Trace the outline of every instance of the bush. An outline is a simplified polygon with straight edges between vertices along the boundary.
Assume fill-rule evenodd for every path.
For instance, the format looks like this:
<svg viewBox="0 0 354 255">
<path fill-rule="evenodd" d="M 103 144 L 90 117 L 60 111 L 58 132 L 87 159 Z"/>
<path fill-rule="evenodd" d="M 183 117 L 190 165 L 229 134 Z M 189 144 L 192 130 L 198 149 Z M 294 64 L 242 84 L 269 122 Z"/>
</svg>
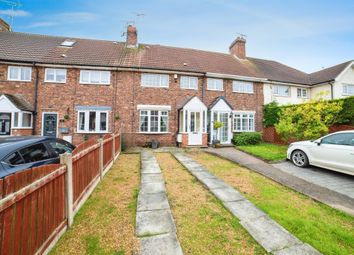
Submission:
<svg viewBox="0 0 354 255">
<path fill-rule="evenodd" d="M 235 134 L 233 138 L 233 143 L 238 146 L 249 145 L 254 145 L 259 143 L 263 140 L 262 139 L 261 133 L 257 132 L 244 132 L 246 133 Z"/>
<path fill-rule="evenodd" d="M 281 107 L 277 104 L 279 103 L 273 101 L 273 102 L 270 103 L 264 106 L 263 111 L 263 123 L 264 127 L 268 127 L 273 126 L 279 122 L 279 112 L 281 111 Z"/>
</svg>

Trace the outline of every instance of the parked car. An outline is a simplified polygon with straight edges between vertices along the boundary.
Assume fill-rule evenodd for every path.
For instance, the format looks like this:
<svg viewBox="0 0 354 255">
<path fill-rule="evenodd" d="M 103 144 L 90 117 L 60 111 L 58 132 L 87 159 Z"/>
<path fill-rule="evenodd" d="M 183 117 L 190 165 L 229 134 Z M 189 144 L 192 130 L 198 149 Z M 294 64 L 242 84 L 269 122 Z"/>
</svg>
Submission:
<svg viewBox="0 0 354 255">
<path fill-rule="evenodd" d="M 68 142 L 58 138 L 35 136 L 25 136 L 21 137 L 14 137 L 0 138 L 0 178 L 2 178 L 13 173 L 26 169 L 48 164 L 56 164 L 60 162 L 59 155 L 68 152 L 72 152 L 75 148 L 75 146 Z"/>
<path fill-rule="evenodd" d="M 310 165 L 316 166 L 352 175 L 354 175 L 354 129 L 349 131 L 343 131 L 330 134 L 313 141 L 303 141 L 291 143 L 288 148 L 287 153 L 287 158 L 293 162 L 297 166 L 302 167 L 306 167 Z"/>
</svg>

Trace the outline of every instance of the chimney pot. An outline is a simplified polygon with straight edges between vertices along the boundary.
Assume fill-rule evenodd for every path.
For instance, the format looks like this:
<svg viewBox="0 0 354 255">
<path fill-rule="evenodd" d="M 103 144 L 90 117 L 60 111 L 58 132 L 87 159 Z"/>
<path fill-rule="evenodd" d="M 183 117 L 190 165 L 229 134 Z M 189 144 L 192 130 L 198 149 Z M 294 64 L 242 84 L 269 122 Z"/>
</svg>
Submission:
<svg viewBox="0 0 354 255">
<path fill-rule="evenodd" d="M 240 59 L 245 59 L 246 57 L 246 48 L 245 46 L 246 42 L 245 38 L 241 37 L 237 37 L 231 44 L 229 48 L 229 52 L 234 56 L 235 56 Z"/>
<path fill-rule="evenodd" d="M 138 44 L 137 37 L 137 28 L 132 25 L 128 25 L 127 30 L 126 46 L 129 48 L 137 48 Z"/>
</svg>

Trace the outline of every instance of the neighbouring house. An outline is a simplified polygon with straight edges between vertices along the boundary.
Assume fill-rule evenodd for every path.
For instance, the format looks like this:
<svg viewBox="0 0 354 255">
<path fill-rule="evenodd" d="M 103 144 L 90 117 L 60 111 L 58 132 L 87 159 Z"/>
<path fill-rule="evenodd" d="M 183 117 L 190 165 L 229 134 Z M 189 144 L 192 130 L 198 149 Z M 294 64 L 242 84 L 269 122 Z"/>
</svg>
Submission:
<svg viewBox="0 0 354 255">
<path fill-rule="evenodd" d="M 303 73 L 297 78 L 297 83 L 281 83 L 279 82 L 265 83 L 264 88 L 264 103 L 266 104 L 275 101 L 282 105 L 285 104 L 297 104 L 307 102 L 312 99 L 338 99 L 354 95 L 354 61 L 350 61 L 309 74 Z"/>
<path fill-rule="evenodd" d="M 308 75 L 277 62 L 247 57 L 245 38 L 238 38 L 229 46 L 229 53 L 222 53 L 139 43 L 136 28 L 130 25 L 127 29 L 127 37 L 125 42 L 86 39 L 11 32 L 4 28 L 0 34 L 0 136 L 35 134 L 60 137 L 77 144 L 90 137 L 117 131 L 121 132 L 125 146 L 142 146 L 153 140 L 159 141 L 161 145 L 206 146 L 216 139 L 220 140 L 222 144 L 230 144 L 234 133 L 257 131 L 262 131 L 262 112 L 268 84 L 288 84 L 308 88 Z M 213 125 L 214 120 L 224 123 L 221 128 L 214 130 Z"/>
</svg>

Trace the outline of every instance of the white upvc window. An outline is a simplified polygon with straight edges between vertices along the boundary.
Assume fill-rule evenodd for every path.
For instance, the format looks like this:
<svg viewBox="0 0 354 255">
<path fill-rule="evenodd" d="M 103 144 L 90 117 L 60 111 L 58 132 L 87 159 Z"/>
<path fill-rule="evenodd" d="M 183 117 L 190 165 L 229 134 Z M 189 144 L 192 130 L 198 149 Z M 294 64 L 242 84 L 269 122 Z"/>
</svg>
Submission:
<svg viewBox="0 0 354 255">
<path fill-rule="evenodd" d="M 300 98 L 308 98 L 308 89 L 304 88 L 297 88 L 297 97 Z"/>
<path fill-rule="evenodd" d="M 351 96 L 354 95 L 354 84 L 343 84 L 343 95 L 347 96 Z"/>
<path fill-rule="evenodd" d="M 110 78 L 111 74 L 110 71 L 106 71 L 90 70 L 81 70 L 80 73 L 80 83 L 83 84 L 92 84 L 109 85 L 110 83 Z"/>
<path fill-rule="evenodd" d="M 255 130 L 255 112 L 234 112 L 233 115 L 233 132 L 254 132 Z"/>
<path fill-rule="evenodd" d="M 30 67 L 11 66 L 9 66 L 8 69 L 8 80 L 13 81 L 31 81 L 32 68 Z"/>
<path fill-rule="evenodd" d="M 242 93 L 254 93 L 253 83 L 252 82 L 240 81 L 233 81 L 233 92 Z"/>
<path fill-rule="evenodd" d="M 207 81 L 207 88 L 208 90 L 223 91 L 223 81 L 222 79 L 208 78 Z"/>
<path fill-rule="evenodd" d="M 77 123 L 77 132 L 80 133 L 104 133 L 108 132 L 108 111 L 104 111 L 86 110 L 84 111 L 80 110 L 79 112 L 78 110 Z"/>
<path fill-rule="evenodd" d="M 273 95 L 282 96 L 290 96 L 290 86 L 277 85 L 273 85 L 272 87 L 272 91 Z"/>
<path fill-rule="evenodd" d="M 66 83 L 66 77 L 67 73 L 66 69 L 62 69 L 46 68 L 45 71 L 45 82 L 63 83 Z"/>
<path fill-rule="evenodd" d="M 180 87 L 183 89 L 191 89 L 198 90 L 198 77 L 186 76 L 181 76 L 180 79 Z"/>
<path fill-rule="evenodd" d="M 13 115 L 13 127 L 16 128 L 32 128 L 32 122 L 33 118 L 32 113 L 28 112 L 14 112 Z"/>
<path fill-rule="evenodd" d="M 139 132 L 142 133 L 167 133 L 168 131 L 168 111 L 160 110 L 140 110 L 139 115 Z"/>
<path fill-rule="evenodd" d="M 169 75 L 165 74 L 156 74 L 145 73 L 141 74 L 141 86 L 146 87 L 159 87 L 168 88 L 169 86 Z"/>
</svg>

